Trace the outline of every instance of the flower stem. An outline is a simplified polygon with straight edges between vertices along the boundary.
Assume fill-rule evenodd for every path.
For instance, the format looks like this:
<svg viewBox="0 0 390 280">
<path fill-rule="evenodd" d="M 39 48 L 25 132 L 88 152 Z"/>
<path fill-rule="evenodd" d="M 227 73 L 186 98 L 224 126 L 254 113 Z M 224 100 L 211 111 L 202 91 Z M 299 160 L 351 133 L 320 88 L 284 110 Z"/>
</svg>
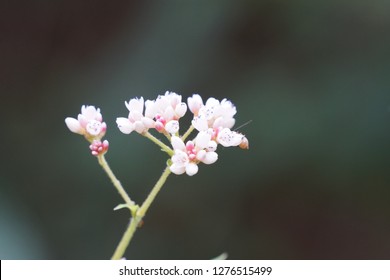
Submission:
<svg viewBox="0 0 390 280">
<path fill-rule="evenodd" d="M 162 150 L 166 152 L 169 156 L 172 156 L 174 152 L 172 152 L 174 151 L 158 139 L 148 132 L 145 132 L 143 135 L 162 148 Z"/>
<path fill-rule="evenodd" d="M 189 135 L 191 134 L 194 129 L 194 127 L 192 124 L 189 128 L 181 138 L 182 141 L 184 142 Z"/>
<path fill-rule="evenodd" d="M 136 213 L 130 221 L 130 223 L 123 236 L 114 253 L 112 257 L 113 260 L 118 260 L 122 258 L 129 244 L 132 239 L 134 234 L 137 229 L 139 224 L 142 220 L 150 206 L 166 181 L 171 172 L 168 165 L 148 196 Z"/>
<path fill-rule="evenodd" d="M 154 200 L 156 196 L 164 184 L 171 172 L 169 166 L 167 166 L 159 179 L 156 183 L 152 190 L 146 199 L 138 210 L 136 216 L 140 217 L 142 218 L 146 213 L 151 204 Z"/>
<path fill-rule="evenodd" d="M 136 204 L 134 203 L 126 192 L 119 180 L 116 177 L 109 166 L 103 154 L 98 156 L 98 161 L 99 163 L 107 174 L 108 176 L 111 180 L 114 186 L 122 197 L 128 206 L 131 206 Z"/>
<path fill-rule="evenodd" d="M 135 217 L 130 219 L 130 223 L 123 236 L 114 253 L 111 259 L 114 260 L 118 260 L 122 258 L 134 234 L 141 219 L 137 217 Z"/>
</svg>

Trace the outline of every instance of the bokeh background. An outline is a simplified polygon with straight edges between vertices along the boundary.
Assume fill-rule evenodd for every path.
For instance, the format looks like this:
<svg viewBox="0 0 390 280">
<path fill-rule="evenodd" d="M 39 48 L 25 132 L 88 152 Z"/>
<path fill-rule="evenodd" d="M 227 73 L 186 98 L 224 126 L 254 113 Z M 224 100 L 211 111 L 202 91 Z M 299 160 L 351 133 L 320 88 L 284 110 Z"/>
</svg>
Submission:
<svg viewBox="0 0 390 280">
<path fill-rule="evenodd" d="M 201 165 L 197 176 L 171 176 L 146 217 L 144 226 L 138 231 L 125 256 L 129 259 L 210 259 L 226 251 L 231 259 L 390 259 L 390 1 L 363 1 L 344 0 L 312 1 L 307 0 L 287 1 L 263 0 L 253 1 L 0 1 L 0 123 L 1 127 L 0 210 L 0 259 L 109 259 L 127 224 L 128 211 L 111 211 L 121 200 L 95 159 L 90 155 L 87 141 L 65 128 L 64 117 L 77 115 L 82 104 L 99 106 L 109 127 L 106 138 L 111 142 L 107 159 L 136 202 L 142 202 L 164 168 L 166 157 L 155 145 L 136 134 L 124 135 L 116 128 L 115 117 L 128 115 L 123 102 L 137 95 L 152 99 L 168 90 L 182 94 L 185 99 L 195 93 L 207 97 L 228 98 L 238 107 L 237 125 L 253 121 L 240 129 L 250 140 L 250 150 L 220 149 L 218 162 L 210 166 Z"/>
</svg>

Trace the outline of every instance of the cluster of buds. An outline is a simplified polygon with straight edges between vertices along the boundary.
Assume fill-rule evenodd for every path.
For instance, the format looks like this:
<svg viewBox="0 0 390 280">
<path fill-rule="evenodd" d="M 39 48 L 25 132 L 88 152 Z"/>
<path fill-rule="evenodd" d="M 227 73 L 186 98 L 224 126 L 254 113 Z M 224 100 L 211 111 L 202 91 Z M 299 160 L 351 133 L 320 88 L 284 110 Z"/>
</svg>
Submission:
<svg viewBox="0 0 390 280">
<path fill-rule="evenodd" d="M 220 101 L 214 98 L 209 98 L 205 103 L 197 93 L 187 99 L 187 104 L 182 101 L 182 97 L 176 93 L 167 91 L 164 95 L 160 95 L 154 100 L 148 100 L 144 101 L 143 97 L 130 99 L 125 105 L 129 111 L 128 118 L 118 117 L 116 121 L 119 130 L 126 135 L 134 131 L 143 135 L 152 129 L 167 136 L 173 149 L 173 154 L 171 155 L 170 168 L 171 172 L 178 175 L 186 173 L 191 176 L 197 173 L 199 163 L 211 164 L 217 161 L 218 157 L 216 150 L 219 144 L 225 147 L 238 146 L 243 149 L 249 149 L 248 139 L 241 133 L 231 130 L 235 123 L 236 107 L 227 98 Z M 83 135 L 91 143 L 90 148 L 93 155 L 97 156 L 107 152 L 108 144 L 107 140 L 100 142 L 106 131 L 106 125 L 103 121 L 99 110 L 92 106 L 83 106 L 77 119 L 67 117 L 65 121 L 70 131 Z M 180 126 L 179 120 L 186 114 L 188 108 L 193 115 L 191 131 L 196 128 L 197 134 L 193 139 L 186 142 L 179 134 Z"/>
</svg>

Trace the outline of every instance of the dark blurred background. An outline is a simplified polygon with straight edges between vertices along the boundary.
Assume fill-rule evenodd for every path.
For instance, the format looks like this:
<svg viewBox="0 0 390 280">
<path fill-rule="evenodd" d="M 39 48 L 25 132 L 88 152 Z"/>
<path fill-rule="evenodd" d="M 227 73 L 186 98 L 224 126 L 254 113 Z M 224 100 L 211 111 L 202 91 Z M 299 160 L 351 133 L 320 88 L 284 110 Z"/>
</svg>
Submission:
<svg viewBox="0 0 390 280">
<path fill-rule="evenodd" d="M 0 16 L 1 167 L 0 176 L 0 259 L 105 259 L 110 258 L 125 229 L 129 216 L 127 210 L 111 211 L 121 200 L 88 148 L 88 143 L 80 136 L 70 133 L 63 122 L 66 116 L 76 117 L 82 104 L 99 106 L 109 127 L 106 137 L 110 142 L 108 161 L 133 198 L 141 204 L 163 169 L 167 157 L 155 145 L 136 134 L 124 135 L 116 128 L 115 117 L 128 115 L 123 102 L 137 95 L 152 99 L 168 90 L 182 94 L 185 99 L 195 93 L 207 97 L 228 98 L 237 106 L 237 126 L 251 120 L 250 124 L 239 129 L 250 140 L 250 150 L 220 149 L 218 162 L 212 166 L 200 165 L 199 173 L 193 177 L 172 175 L 145 218 L 145 224 L 137 233 L 125 256 L 129 259 L 210 259 L 226 251 L 231 259 L 390 259 L 390 2 L 377 0 L 283 1 L 114 1 L 97 0 L 93 1 L 0 1 Z"/>
</svg>

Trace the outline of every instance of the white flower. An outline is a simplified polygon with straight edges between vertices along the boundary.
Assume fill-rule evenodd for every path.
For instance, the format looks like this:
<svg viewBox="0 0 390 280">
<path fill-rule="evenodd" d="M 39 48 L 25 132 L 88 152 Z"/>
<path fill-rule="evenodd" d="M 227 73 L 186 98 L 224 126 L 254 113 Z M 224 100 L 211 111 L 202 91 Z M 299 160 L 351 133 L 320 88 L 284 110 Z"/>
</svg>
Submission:
<svg viewBox="0 0 390 280">
<path fill-rule="evenodd" d="M 228 128 L 224 128 L 218 132 L 216 136 L 216 139 L 218 143 L 225 147 L 237 146 L 241 145 L 244 139 L 246 139 L 247 145 L 249 147 L 248 141 L 245 137 L 244 135 L 235 131 L 232 131 Z"/>
<path fill-rule="evenodd" d="M 143 115 L 144 105 L 144 101 L 143 97 L 139 98 L 134 98 L 129 101 L 124 103 L 129 111 L 128 118 L 120 117 L 116 119 L 116 122 L 120 131 L 125 134 L 129 134 L 134 130 L 139 133 L 144 133 L 150 128 L 154 127 L 154 122 L 152 118 Z"/>
<path fill-rule="evenodd" d="M 100 139 L 104 136 L 107 127 L 106 123 L 102 121 L 102 116 L 98 107 L 97 109 L 93 106 L 87 106 L 83 105 L 81 108 L 81 114 L 79 114 L 77 119 L 69 117 L 65 118 L 65 122 L 70 131 L 79 134 L 84 135 L 87 139 L 91 141 L 94 139 Z"/>
<path fill-rule="evenodd" d="M 198 172 L 198 168 L 197 164 L 200 162 L 207 164 L 211 164 L 217 161 L 219 155 L 215 152 L 217 145 L 215 141 L 211 140 L 211 135 L 206 132 L 199 132 L 197 136 L 194 141 L 189 141 L 185 144 L 180 138 L 176 136 L 172 136 L 171 140 L 172 146 L 174 150 L 174 154 L 172 157 L 172 164 L 169 169 L 174 173 L 178 175 L 185 173 L 190 176 L 194 175 Z"/>
<path fill-rule="evenodd" d="M 199 108 L 200 109 L 203 105 L 203 101 L 200 95 L 196 94 L 193 94 L 193 96 L 188 98 L 188 106 L 191 112 L 196 116 L 198 115 Z"/>
<path fill-rule="evenodd" d="M 207 100 L 205 106 L 199 95 L 193 95 L 193 97 L 188 99 L 189 104 L 191 104 L 190 109 L 194 114 L 194 118 L 192 121 L 192 125 L 199 131 L 204 131 L 210 128 L 232 128 L 235 122 L 234 115 L 237 113 L 236 108 L 228 99 L 223 99 L 221 102 L 216 99 L 211 97 Z"/>
<path fill-rule="evenodd" d="M 162 132 L 167 132 L 171 134 L 175 134 L 179 129 L 179 124 L 178 120 L 185 115 L 187 109 L 187 105 L 181 101 L 182 99 L 181 95 L 175 94 L 177 93 L 167 91 L 164 95 L 159 95 L 156 100 L 152 101 L 146 101 L 146 110 L 145 115 L 150 118 L 155 118 L 155 127 L 157 131 Z"/>
</svg>

